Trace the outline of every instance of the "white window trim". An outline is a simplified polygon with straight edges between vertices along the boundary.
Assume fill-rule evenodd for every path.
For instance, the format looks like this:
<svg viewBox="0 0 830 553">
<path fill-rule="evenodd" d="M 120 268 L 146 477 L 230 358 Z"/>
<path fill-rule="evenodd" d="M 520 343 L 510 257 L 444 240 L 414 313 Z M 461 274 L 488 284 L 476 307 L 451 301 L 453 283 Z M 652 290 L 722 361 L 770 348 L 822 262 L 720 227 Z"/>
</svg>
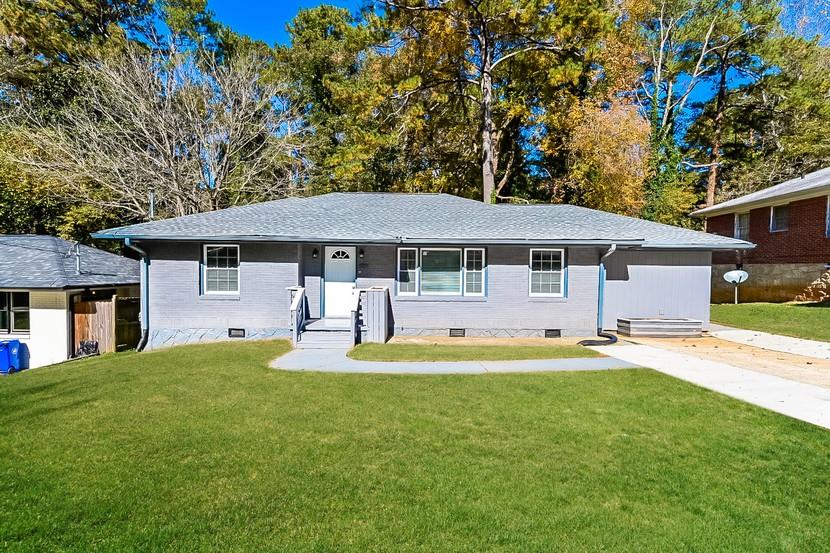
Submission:
<svg viewBox="0 0 830 553">
<path fill-rule="evenodd" d="M 418 259 L 418 290 L 420 295 L 425 296 L 463 296 L 464 282 L 463 278 L 464 274 L 464 270 L 463 263 L 464 259 L 463 248 L 431 247 L 426 247 L 421 249 L 420 247 Z M 421 290 L 422 277 L 421 279 L 422 263 L 422 259 L 425 251 L 455 251 L 459 253 L 459 285 L 458 292 L 428 292 L 426 293 Z"/>
<path fill-rule="evenodd" d="M 239 296 L 241 287 L 241 261 L 240 246 L 237 244 L 204 244 L 202 255 L 202 293 L 205 295 L 224 296 Z M 236 291 L 208 291 L 207 286 L 207 249 L 214 247 L 220 247 L 235 248 L 237 253 L 237 287 Z"/>
<path fill-rule="evenodd" d="M 486 253 L 484 248 L 464 248 L 462 260 L 462 272 L 463 296 L 481 297 L 485 296 L 486 286 L 486 279 L 485 275 L 486 269 Z M 473 273 L 481 273 L 481 292 L 468 292 L 467 287 L 467 256 L 469 251 L 481 251 L 481 261 L 482 267 L 480 271 L 469 271 Z"/>
<path fill-rule="evenodd" d="M 400 247 L 397 252 L 397 269 L 395 281 L 396 281 L 396 293 L 400 296 L 418 296 L 420 288 L 420 258 L 418 248 L 406 247 Z M 400 287 L 401 263 L 401 251 L 415 251 L 415 261 L 416 265 L 415 270 L 415 291 L 401 291 Z"/>
<path fill-rule="evenodd" d="M 9 294 L 9 331 L 0 328 L 0 336 L 29 336 L 31 332 L 31 292 L 27 289 L 5 289 L 0 290 L 0 294 L 6 293 Z M 15 312 L 12 298 L 14 293 L 26 293 L 28 298 L 28 308 L 25 310 L 29 312 L 29 329 L 21 330 L 14 328 L 14 312 Z"/>
<path fill-rule="evenodd" d="M 770 233 L 785 232 L 789 230 L 789 214 L 788 217 L 787 228 L 781 229 L 774 229 L 774 214 L 775 208 L 780 207 L 789 207 L 790 204 L 780 204 L 778 205 L 770 206 L 770 212 L 769 231 Z"/>
<path fill-rule="evenodd" d="M 541 297 L 560 298 L 564 297 L 565 285 L 564 281 L 566 273 L 566 265 L 565 250 L 561 248 L 531 248 L 529 252 L 528 275 L 528 291 L 529 297 Z M 533 253 L 539 251 L 543 251 L 560 252 L 561 269 L 558 272 L 560 273 L 560 292 L 555 294 L 541 293 L 536 293 L 532 292 L 532 280 L 531 276 L 534 272 L 532 268 Z M 557 271 L 553 271 L 551 272 L 556 273 Z M 535 271 L 539 272 L 543 271 Z"/>
<path fill-rule="evenodd" d="M 826 222 L 825 236 L 826 238 L 830 238 L 830 195 L 828 195 L 827 199 Z"/>
<path fill-rule="evenodd" d="M 734 223 L 733 238 L 744 240 L 748 240 L 749 236 L 749 227 L 747 227 L 747 234 L 744 238 L 739 236 L 739 221 L 740 217 L 744 215 L 749 216 L 751 212 L 738 212 L 740 213 L 735 213 L 734 218 Z"/>
</svg>

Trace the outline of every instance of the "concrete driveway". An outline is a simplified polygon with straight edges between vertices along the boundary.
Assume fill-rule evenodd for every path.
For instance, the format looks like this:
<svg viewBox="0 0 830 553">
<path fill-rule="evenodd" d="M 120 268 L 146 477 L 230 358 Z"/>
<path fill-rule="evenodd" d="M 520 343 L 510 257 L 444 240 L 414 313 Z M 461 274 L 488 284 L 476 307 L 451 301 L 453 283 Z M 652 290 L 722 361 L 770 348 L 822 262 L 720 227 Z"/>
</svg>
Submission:
<svg viewBox="0 0 830 553">
<path fill-rule="evenodd" d="M 713 338 L 703 338 L 695 340 L 657 339 L 614 346 L 594 347 L 597 351 L 640 366 L 647 367 L 706 388 L 806 422 L 830 429 L 830 369 L 823 361 L 764 350 L 748 346 L 724 345 Z M 784 356 L 776 361 L 773 356 Z"/>
</svg>

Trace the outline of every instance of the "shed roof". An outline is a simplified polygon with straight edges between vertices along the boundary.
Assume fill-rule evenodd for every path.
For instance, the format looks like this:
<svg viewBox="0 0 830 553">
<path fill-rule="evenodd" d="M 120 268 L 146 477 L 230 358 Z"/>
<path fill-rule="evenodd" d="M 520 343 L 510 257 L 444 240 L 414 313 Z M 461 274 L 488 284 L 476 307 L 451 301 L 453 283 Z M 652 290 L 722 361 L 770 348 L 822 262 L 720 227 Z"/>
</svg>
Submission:
<svg viewBox="0 0 830 553">
<path fill-rule="evenodd" d="M 80 244 L 80 272 L 76 272 L 76 259 L 74 253 L 74 242 L 46 235 L 0 235 L 0 288 L 43 289 L 65 289 L 134 284 L 139 282 L 139 263 L 134 260 Z"/>
<path fill-rule="evenodd" d="M 739 249 L 752 247 L 751 243 L 728 238 L 575 206 L 558 204 L 526 205 L 489 204 L 446 194 L 332 193 L 313 197 L 296 197 L 110 229 L 94 234 L 98 238 L 160 240 L 260 240 L 267 241 L 385 243 L 472 243 L 503 244 L 522 243 L 623 244 L 658 247 L 717 249 Z"/>
<path fill-rule="evenodd" d="M 822 195 L 830 193 L 830 166 L 817 171 L 781 183 L 759 191 L 692 212 L 692 216 L 701 217 L 708 217 L 721 214 L 745 211 L 754 208 L 769 206 Z"/>
</svg>

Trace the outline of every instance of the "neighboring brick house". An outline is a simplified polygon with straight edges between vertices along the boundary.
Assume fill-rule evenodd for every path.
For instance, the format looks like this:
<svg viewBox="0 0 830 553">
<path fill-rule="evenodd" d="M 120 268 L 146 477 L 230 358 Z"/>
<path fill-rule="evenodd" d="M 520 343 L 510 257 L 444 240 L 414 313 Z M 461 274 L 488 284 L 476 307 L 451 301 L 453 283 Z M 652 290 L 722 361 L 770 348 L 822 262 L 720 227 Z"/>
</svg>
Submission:
<svg viewBox="0 0 830 553">
<path fill-rule="evenodd" d="M 756 244 L 756 249 L 730 253 L 716 253 L 713 257 L 713 302 L 730 301 L 732 289 L 722 278 L 723 272 L 739 267 L 747 271 L 751 277 L 742 287 L 741 296 L 744 301 L 814 301 L 830 299 L 830 200 L 830 168 L 826 168 L 754 193 L 696 211 L 691 215 L 706 218 L 706 231 L 715 234 L 744 239 Z"/>
</svg>

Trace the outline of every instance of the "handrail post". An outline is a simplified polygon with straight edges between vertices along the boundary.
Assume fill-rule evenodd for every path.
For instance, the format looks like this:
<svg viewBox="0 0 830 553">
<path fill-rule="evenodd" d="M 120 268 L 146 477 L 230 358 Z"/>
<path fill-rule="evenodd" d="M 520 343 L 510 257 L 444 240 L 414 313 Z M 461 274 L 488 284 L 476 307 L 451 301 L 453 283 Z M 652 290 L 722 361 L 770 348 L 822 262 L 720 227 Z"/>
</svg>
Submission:
<svg viewBox="0 0 830 553">
<path fill-rule="evenodd" d="M 300 339 L 305 320 L 305 288 L 300 286 L 288 287 L 290 294 L 290 323 L 292 335 L 292 344 L 296 346 Z"/>
</svg>

